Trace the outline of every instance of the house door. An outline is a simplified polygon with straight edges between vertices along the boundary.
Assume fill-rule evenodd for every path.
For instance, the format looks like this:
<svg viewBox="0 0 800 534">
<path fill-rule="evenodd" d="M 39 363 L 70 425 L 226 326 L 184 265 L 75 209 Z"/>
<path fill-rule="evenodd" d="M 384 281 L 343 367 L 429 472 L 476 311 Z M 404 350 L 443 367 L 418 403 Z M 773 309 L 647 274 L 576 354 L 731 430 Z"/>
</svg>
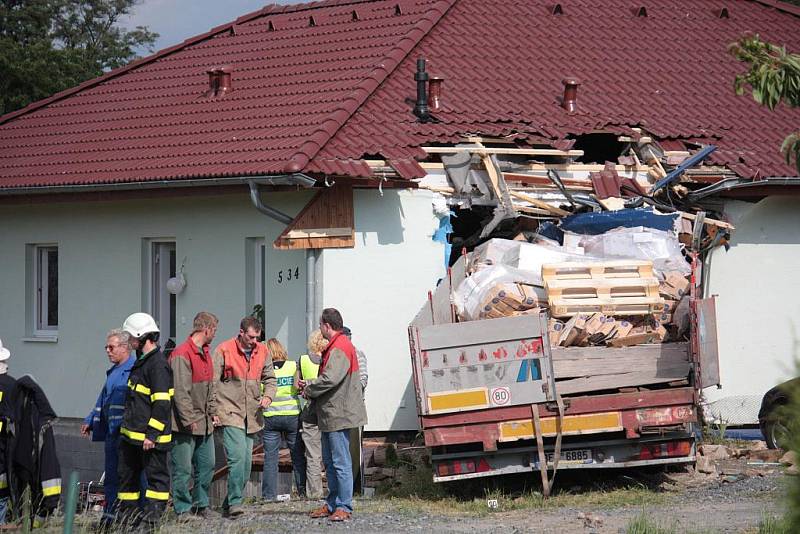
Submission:
<svg viewBox="0 0 800 534">
<path fill-rule="evenodd" d="M 176 336 L 176 295 L 170 293 L 167 289 L 167 281 L 176 275 L 176 246 L 174 241 L 153 241 L 151 245 L 150 280 L 150 312 L 161 330 L 160 343 L 163 347 L 170 338 L 174 343 Z"/>
</svg>

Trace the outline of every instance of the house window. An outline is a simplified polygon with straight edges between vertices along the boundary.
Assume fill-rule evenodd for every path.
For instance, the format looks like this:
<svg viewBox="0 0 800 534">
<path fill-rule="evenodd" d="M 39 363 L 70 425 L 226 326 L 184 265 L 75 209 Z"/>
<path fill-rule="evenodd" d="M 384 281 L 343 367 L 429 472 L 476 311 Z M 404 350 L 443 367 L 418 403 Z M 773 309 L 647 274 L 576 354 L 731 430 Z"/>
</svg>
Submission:
<svg viewBox="0 0 800 534">
<path fill-rule="evenodd" d="M 161 338 L 164 343 L 169 339 L 176 340 L 176 295 L 170 293 L 167 289 L 167 281 L 176 275 L 176 246 L 174 241 L 151 241 L 150 246 L 150 310 L 161 331 Z"/>
<path fill-rule="evenodd" d="M 266 302 L 266 289 L 265 285 L 266 275 L 266 266 L 267 244 L 264 238 L 255 237 L 246 239 L 245 262 L 246 288 L 245 286 L 246 297 L 245 301 L 246 307 L 245 314 L 254 314 L 256 306 L 261 306 L 262 313 L 255 313 L 262 321 L 265 319 L 263 310 Z"/>
<path fill-rule="evenodd" d="M 255 238 L 254 271 L 256 275 L 254 281 L 254 305 L 259 305 L 264 306 L 266 301 L 265 294 L 266 264 L 266 244 L 265 239 L 261 238 Z"/>
<path fill-rule="evenodd" d="M 34 289 L 33 304 L 35 330 L 34 334 L 39 337 L 52 337 L 57 335 L 59 319 L 58 312 L 58 247 L 50 245 L 34 245 L 33 272 Z"/>
</svg>

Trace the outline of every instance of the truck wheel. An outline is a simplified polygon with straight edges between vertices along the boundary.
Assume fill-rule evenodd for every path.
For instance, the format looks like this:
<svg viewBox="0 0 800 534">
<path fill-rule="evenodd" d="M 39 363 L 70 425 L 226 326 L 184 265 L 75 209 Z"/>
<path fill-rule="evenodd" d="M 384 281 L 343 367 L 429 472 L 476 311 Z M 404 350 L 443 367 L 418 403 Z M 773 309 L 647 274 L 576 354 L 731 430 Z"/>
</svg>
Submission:
<svg viewBox="0 0 800 534">
<path fill-rule="evenodd" d="M 769 449 L 786 448 L 789 442 L 790 435 L 789 430 L 783 421 L 774 414 L 772 414 L 762 425 L 761 429 L 767 445 Z"/>
</svg>

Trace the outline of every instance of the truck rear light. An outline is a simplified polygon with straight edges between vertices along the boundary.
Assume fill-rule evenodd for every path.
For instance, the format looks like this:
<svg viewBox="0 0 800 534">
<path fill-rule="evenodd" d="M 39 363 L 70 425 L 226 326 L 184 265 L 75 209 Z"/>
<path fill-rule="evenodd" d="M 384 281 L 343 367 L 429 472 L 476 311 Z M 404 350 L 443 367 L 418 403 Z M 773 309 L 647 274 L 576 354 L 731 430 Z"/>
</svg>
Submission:
<svg viewBox="0 0 800 534">
<path fill-rule="evenodd" d="M 691 441 L 685 440 L 679 441 L 675 441 L 656 444 L 642 445 L 639 457 L 640 460 L 685 456 L 691 455 Z"/>
<path fill-rule="evenodd" d="M 491 467 L 486 460 L 487 459 L 481 458 L 479 462 L 477 467 L 476 472 L 485 472 L 490 471 L 493 469 Z"/>
<path fill-rule="evenodd" d="M 437 463 L 437 473 L 439 477 L 472 473 L 476 472 L 476 464 L 474 460 L 458 460 L 454 461 Z M 481 460 L 481 463 L 486 463 L 485 460 Z"/>
</svg>

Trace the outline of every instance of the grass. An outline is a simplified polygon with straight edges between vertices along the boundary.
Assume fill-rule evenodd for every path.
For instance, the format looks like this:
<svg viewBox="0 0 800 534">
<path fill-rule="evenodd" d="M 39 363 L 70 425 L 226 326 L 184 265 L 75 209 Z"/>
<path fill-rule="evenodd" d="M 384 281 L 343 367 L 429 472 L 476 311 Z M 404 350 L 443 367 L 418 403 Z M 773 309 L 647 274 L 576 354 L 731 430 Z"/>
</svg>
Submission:
<svg viewBox="0 0 800 534">
<path fill-rule="evenodd" d="M 664 494 L 639 483 L 629 484 L 600 483 L 575 491 L 556 488 L 553 495 L 547 499 L 534 489 L 512 490 L 496 487 L 505 481 L 501 478 L 480 478 L 461 482 L 455 485 L 434 484 L 430 467 L 424 464 L 403 464 L 398 470 L 398 477 L 394 483 L 386 483 L 377 490 L 378 498 L 371 501 L 368 507 L 377 512 L 425 513 L 436 515 L 481 516 L 518 510 L 546 510 L 562 508 L 616 508 L 634 506 L 647 506 L 662 503 L 667 499 Z M 490 508 L 486 503 L 490 500 L 497 500 L 497 508 Z"/>
<path fill-rule="evenodd" d="M 764 514 L 758 526 L 758 534 L 791 534 L 793 531 L 787 517 L 778 517 L 771 515 Z"/>
<path fill-rule="evenodd" d="M 659 521 L 652 518 L 644 511 L 643 511 L 630 520 L 626 527 L 626 534 L 677 534 L 677 530 L 674 525 L 666 526 Z"/>
</svg>

